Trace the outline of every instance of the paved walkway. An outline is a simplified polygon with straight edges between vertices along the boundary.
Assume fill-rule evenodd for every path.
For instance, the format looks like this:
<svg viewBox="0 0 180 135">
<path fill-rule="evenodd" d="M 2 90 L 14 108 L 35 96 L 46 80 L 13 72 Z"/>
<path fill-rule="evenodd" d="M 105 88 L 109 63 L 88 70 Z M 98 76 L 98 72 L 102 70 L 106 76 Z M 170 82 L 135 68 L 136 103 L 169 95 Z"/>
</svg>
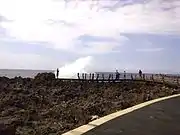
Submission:
<svg viewBox="0 0 180 135">
<path fill-rule="evenodd" d="M 161 101 L 157 103 L 151 105 L 135 111 L 110 121 L 100 126 L 95 128 L 84 134 L 85 135 L 180 135 L 180 97 L 175 97 L 175 98 L 164 100 L 166 101 Z"/>
</svg>

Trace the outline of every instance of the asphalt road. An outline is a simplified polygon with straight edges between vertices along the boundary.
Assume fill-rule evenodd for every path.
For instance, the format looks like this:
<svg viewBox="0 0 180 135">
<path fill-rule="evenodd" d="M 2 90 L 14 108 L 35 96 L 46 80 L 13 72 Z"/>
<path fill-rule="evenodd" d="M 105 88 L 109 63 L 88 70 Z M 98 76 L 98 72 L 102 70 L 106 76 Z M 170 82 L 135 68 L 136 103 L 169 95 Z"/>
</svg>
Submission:
<svg viewBox="0 0 180 135">
<path fill-rule="evenodd" d="M 174 98 L 159 102 L 154 104 L 135 111 L 125 115 L 117 118 L 102 125 L 93 129 L 83 135 L 180 135 L 180 97 L 175 97 L 177 98 Z"/>
</svg>

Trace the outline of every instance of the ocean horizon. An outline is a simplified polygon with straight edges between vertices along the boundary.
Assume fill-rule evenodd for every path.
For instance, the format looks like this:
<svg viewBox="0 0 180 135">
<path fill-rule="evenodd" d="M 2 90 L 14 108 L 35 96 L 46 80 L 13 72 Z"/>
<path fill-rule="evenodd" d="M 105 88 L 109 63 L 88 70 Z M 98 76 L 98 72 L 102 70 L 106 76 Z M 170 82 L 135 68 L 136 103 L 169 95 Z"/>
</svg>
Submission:
<svg viewBox="0 0 180 135">
<path fill-rule="evenodd" d="M 20 76 L 25 78 L 30 77 L 31 78 L 35 77 L 38 73 L 49 72 L 55 72 L 52 70 L 38 70 L 24 69 L 0 69 L 0 76 L 4 76 L 9 78 L 13 78 L 17 76 L 17 77 Z"/>
<path fill-rule="evenodd" d="M 42 73 L 46 72 L 50 73 L 54 73 L 55 70 L 41 70 L 25 69 L 0 69 L 0 74 L 1 78 L 3 76 L 10 78 L 12 78 L 20 76 L 24 78 L 34 78 L 38 73 Z M 102 78 L 102 74 L 104 74 L 104 77 L 107 78 L 108 78 L 109 74 L 115 74 L 115 72 L 94 72 L 95 74 L 95 78 L 97 73 L 98 75 L 99 73 L 99 78 Z M 133 72 L 127 72 L 126 75 L 127 78 L 130 78 L 131 76 L 131 74 L 136 75 L 139 73 L 135 72 L 137 73 Z M 157 73 L 145 73 L 146 75 L 151 76 L 153 74 L 159 74 Z M 120 72 L 121 76 L 120 74 L 120 78 L 123 78 L 124 77 L 124 73 L 122 72 Z M 179 74 L 168 74 L 166 75 L 175 76 L 179 76 Z M 87 80 L 89 77 L 90 76 L 87 76 Z"/>
</svg>

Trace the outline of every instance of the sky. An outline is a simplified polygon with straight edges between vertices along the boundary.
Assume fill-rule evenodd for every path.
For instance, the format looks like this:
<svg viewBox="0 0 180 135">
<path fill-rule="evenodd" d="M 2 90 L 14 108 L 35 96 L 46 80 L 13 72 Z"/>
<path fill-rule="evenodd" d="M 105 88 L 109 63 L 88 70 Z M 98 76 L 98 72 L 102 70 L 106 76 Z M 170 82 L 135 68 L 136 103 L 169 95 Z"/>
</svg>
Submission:
<svg viewBox="0 0 180 135">
<path fill-rule="evenodd" d="M 84 58 L 85 59 L 91 57 L 90 63 L 86 70 L 91 71 L 114 71 L 115 69 L 131 71 L 136 71 L 139 69 L 149 72 L 180 72 L 180 15 L 180 0 L 0 0 L 0 69 L 55 69 Z"/>
</svg>

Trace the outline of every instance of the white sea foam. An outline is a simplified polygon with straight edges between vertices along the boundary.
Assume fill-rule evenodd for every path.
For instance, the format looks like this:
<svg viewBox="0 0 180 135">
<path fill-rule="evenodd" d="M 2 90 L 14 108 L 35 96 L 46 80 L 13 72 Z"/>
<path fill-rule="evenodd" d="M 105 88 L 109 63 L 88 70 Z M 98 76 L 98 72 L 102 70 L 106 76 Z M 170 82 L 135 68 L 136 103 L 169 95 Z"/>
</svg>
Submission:
<svg viewBox="0 0 180 135">
<path fill-rule="evenodd" d="M 59 74 L 58 78 L 77 78 L 77 73 L 88 73 L 87 70 L 91 63 L 92 63 L 93 57 L 91 56 L 85 56 L 87 57 L 82 57 L 78 59 L 71 63 L 67 64 L 62 67 L 59 68 Z M 58 71 L 55 71 L 55 75 L 56 73 Z"/>
</svg>

